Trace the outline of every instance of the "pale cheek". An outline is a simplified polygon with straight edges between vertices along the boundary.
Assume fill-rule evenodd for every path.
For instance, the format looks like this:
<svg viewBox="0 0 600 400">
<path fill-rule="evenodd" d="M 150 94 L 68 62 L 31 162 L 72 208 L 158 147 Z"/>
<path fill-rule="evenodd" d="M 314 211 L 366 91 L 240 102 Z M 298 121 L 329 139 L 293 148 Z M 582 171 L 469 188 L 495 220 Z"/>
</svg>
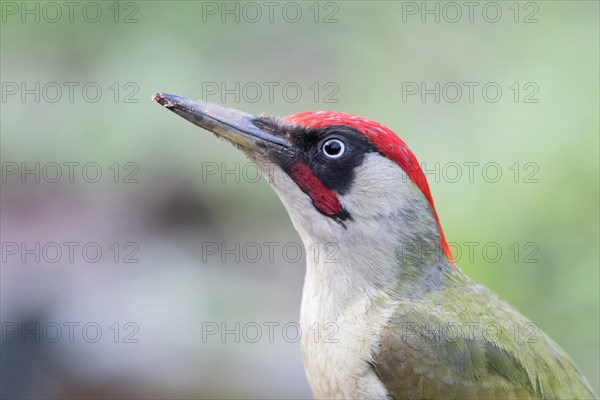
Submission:
<svg viewBox="0 0 600 400">
<path fill-rule="evenodd" d="M 307 209 L 309 205 L 312 207 L 310 199 L 306 194 L 302 192 L 292 179 L 275 163 L 262 157 L 258 157 L 253 154 L 248 154 L 248 156 L 254 163 L 261 173 L 263 177 L 270 185 L 278 196 L 290 215 L 292 210 L 297 213 Z"/>
<path fill-rule="evenodd" d="M 367 217 L 379 215 L 385 215 L 401 207 L 404 202 L 416 196 L 422 196 L 418 188 L 410 180 L 404 171 L 395 163 L 379 155 L 369 154 L 360 166 L 356 168 L 354 180 L 350 192 L 344 196 L 340 196 L 341 202 L 351 215 Z"/>
<path fill-rule="evenodd" d="M 295 182 L 282 170 L 278 168 L 278 170 L 270 176 L 268 181 L 284 205 L 286 209 L 291 216 L 307 220 L 313 220 L 322 215 L 316 211 L 309 196 L 301 190 Z"/>
</svg>

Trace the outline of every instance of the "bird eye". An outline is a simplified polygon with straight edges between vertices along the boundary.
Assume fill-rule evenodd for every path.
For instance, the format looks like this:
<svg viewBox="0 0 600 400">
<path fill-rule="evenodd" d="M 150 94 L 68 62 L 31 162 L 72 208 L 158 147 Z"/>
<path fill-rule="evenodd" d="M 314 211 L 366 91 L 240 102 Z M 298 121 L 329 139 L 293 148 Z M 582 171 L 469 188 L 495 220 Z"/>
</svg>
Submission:
<svg viewBox="0 0 600 400">
<path fill-rule="evenodd" d="M 339 139 L 329 139 L 324 142 L 322 146 L 322 150 L 326 157 L 331 159 L 335 159 L 339 158 L 344 154 L 345 150 L 345 144 Z"/>
</svg>

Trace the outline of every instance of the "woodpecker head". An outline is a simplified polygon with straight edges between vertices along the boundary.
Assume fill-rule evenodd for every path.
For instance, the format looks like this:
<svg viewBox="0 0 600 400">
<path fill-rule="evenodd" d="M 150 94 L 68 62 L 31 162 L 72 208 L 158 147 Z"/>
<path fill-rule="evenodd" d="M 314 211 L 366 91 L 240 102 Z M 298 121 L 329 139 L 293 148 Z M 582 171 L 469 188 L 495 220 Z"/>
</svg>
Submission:
<svg viewBox="0 0 600 400">
<path fill-rule="evenodd" d="M 452 263 L 452 254 L 441 228 L 426 178 L 416 158 L 403 141 L 389 129 L 380 123 L 351 114 L 329 111 L 305 112 L 281 118 L 256 116 L 214 104 L 173 95 L 158 93 L 152 99 L 196 125 L 212 132 L 236 146 L 256 164 L 283 202 L 296 228 L 304 239 L 308 238 L 325 241 L 342 239 L 348 235 L 376 236 L 390 230 L 404 232 L 403 237 L 409 240 L 425 235 L 425 242 L 435 242 L 442 256 Z"/>
</svg>

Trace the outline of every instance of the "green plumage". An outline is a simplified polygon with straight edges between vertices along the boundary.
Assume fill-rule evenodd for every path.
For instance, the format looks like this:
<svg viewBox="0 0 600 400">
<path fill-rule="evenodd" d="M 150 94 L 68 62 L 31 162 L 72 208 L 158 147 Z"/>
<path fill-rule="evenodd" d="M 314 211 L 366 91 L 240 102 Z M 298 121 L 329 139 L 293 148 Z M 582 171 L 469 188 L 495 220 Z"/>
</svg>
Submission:
<svg viewBox="0 0 600 400">
<path fill-rule="evenodd" d="M 489 290 L 465 275 L 458 269 L 454 269 L 440 285 L 422 293 L 403 297 L 395 313 L 381 333 L 380 347 L 374 356 L 373 365 L 375 371 L 395 400 L 411 399 L 594 399 L 594 394 L 586 380 L 565 352 L 535 325 Z"/>
</svg>

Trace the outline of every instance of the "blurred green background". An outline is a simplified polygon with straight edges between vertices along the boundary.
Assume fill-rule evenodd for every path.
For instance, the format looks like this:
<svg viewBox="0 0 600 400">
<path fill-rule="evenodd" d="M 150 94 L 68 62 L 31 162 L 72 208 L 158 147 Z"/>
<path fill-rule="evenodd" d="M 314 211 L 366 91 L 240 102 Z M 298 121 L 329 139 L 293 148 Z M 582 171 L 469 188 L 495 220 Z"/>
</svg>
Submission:
<svg viewBox="0 0 600 400">
<path fill-rule="evenodd" d="M 284 334 L 284 324 L 297 324 L 305 264 L 293 253 L 300 241 L 283 208 L 264 180 L 257 181 L 246 160 L 229 146 L 154 104 L 149 97 L 158 91 L 199 98 L 256 113 L 284 115 L 306 110 L 331 109 L 363 115 L 388 125 L 406 141 L 424 165 L 447 238 L 463 252 L 458 264 L 533 320 L 574 358 L 597 392 L 600 384 L 599 237 L 599 9 L 596 1 L 476 2 L 471 15 L 463 3 L 363 1 L 333 2 L 201 2 L 197 1 L 85 2 L 5 2 L 1 2 L 1 148 L 2 170 L 1 213 L 2 263 L 0 279 L 2 332 L 0 385 L 2 398 L 309 398 L 310 394 L 293 329 Z M 223 323 L 236 334 L 206 334 Z M 81 251 L 88 244 L 102 250 L 102 258 Z M 68 257 L 66 241 L 77 243 L 72 258 Z M 269 341 L 267 323 L 278 323 Z M 277 243 L 271 256 L 265 243 Z M 57 164 L 63 176 L 55 180 Z M 258 324 L 263 334 L 254 340 Z"/>
</svg>

